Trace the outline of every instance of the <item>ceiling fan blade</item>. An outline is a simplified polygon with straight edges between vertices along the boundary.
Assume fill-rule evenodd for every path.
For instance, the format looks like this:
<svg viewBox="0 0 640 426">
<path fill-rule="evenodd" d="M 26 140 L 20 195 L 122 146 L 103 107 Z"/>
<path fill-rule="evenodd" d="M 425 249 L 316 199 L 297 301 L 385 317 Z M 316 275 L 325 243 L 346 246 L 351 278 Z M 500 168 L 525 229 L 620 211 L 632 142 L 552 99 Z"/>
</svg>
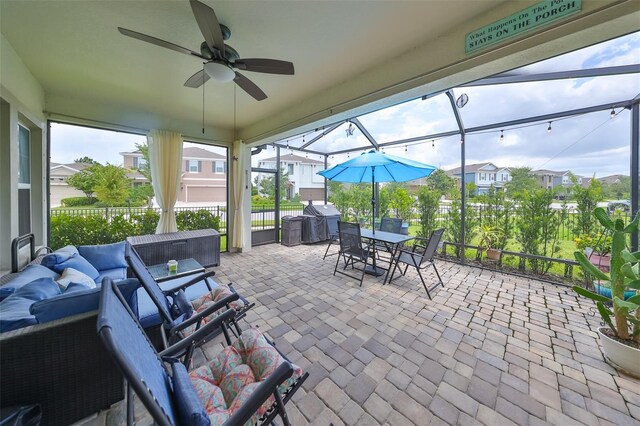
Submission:
<svg viewBox="0 0 640 426">
<path fill-rule="evenodd" d="M 233 66 L 239 69 L 255 72 L 268 73 L 273 74 L 294 75 L 295 72 L 293 63 L 286 61 L 272 59 L 254 58 L 248 58 L 244 59 L 240 59 L 236 60 Z"/>
<path fill-rule="evenodd" d="M 185 82 L 184 86 L 187 87 L 193 88 L 197 88 L 201 86 L 207 81 L 210 79 L 209 75 L 204 72 L 204 70 L 200 70 L 193 75 Z"/>
<path fill-rule="evenodd" d="M 239 73 L 235 72 L 236 78 L 235 76 L 234 82 L 241 88 L 251 96 L 258 101 L 266 99 L 267 95 L 254 83 L 246 77 Z"/>
<path fill-rule="evenodd" d="M 126 36 L 130 37 L 149 43 L 162 47 L 176 51 L 182 53 L 204 59 L 200 54 L 183 47 L 177 45 L 157 38 L 124 28 L 118 27 L 118 31 L 122 34 Z"/>
<path fill-rule="evenodd" d="M 224 41 L 222 31 L 218 20 L 213 9 L 197 0 L 190 0 L 190 4 L 195 18 L 202 34 L 210 50 L 217 49 L 222 57 L 225 57 Z"/>
</svg>

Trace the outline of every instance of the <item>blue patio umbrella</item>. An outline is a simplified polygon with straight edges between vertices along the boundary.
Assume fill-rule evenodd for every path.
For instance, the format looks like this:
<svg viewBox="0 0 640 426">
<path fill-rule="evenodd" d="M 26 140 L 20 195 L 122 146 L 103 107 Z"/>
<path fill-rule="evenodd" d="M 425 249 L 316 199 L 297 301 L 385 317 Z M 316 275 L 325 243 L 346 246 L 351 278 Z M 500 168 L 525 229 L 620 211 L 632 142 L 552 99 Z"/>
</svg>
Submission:
<svg viewBox="0 0 640 426">
<path fill-rule="evenodd" d="M 318 174 L 330 180 L 341 182 L 357 183 L 368 182 L 372 182 L 372 229 L 375 234 L 374 216 L 373 213 L 375 210 L 375 183 L 386 182 L 405 182 L 428 176 L 437 168 L 433 166 L 411 160 L 371 150 L 357 157 L 323 171 L 318 172 Z"/>
</svg>

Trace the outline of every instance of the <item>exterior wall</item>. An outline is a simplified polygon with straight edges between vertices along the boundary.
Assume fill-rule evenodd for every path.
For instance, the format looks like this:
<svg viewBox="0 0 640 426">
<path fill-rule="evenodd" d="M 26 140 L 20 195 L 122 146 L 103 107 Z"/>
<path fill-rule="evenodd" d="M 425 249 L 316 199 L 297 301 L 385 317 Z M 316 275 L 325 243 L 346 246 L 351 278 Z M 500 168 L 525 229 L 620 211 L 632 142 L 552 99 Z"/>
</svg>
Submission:
<svg viewBox="0 0 640 426">
<path fill-rule="evenodd" d="M 324 188 L 301 188 L 299 193 L 301 201 L 308 201 L 310 200 L 315 201 L 319 201 L 324 200 Z"/>
<path fill-rule="evenodd" d="M 289 181 L 292 186 L 292 194 L 299 194 L 302 200 L 306 200 L 303 196 L 303 192 L 308 196 L 312 193 L 315 197 L 316 192 L 310 192 L 307 190 L 320 190 L 324 193 L 324 178 L 316 173 L 324 169 L 324 165 L 313 163 L 304 163 L 300 161 L 285 161 L 280 162 L 281 169 L 288 174 Z M 260 161 L 258 167 L 265 168 L 275 169 L 277 164 L 273 161 Z M 324 195 L 319 198 L 313 198 L 313 200 L 322 200 Z M 291 164 L 294 173 L 289 173 Z M 259 174 L 261 179 L 266 176 Z"/>
<path fill-rule="evenodd" d="M 83 197 L 87 195 L 82 192 L 70 186 L 64 182 L 50 182 L 50 207 L 57 207 L 61 206 L 61 200 L 66 198 L 73 197 Z"/>
<path fill-rule="evenodd" d="M 178 200 L 186 202 L 209 202 L 226 203 L 226 186 L 210 186 L 186 185 L 180 191 Z"/>
<path fill-rule="evenodd" d="M 31 231 L 35 234 L 36 245 L 46 245 L 47 214 L 46 147 L 46 123 L 42 111 L 46 110 L 44 90 L 6 39 L 0 33 L 0 49 L 2 56 L 0 63 L 0 73 L 2 77 L 0 87 L 0 271 L 9 271 L 11 259 L 10 249 L 12 240 L 19 236 L 18 175 L 19 156 L 18 147 L 18 122 L 30 130 L 31 183 L 30 198 Z"/>
</svg>

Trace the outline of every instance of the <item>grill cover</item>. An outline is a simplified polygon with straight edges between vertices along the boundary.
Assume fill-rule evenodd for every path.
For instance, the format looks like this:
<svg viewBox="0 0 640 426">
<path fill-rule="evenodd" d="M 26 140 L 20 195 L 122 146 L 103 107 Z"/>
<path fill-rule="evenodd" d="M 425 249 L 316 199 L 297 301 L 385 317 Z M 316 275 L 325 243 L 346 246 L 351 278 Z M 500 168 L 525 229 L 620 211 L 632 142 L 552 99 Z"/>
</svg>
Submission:
<svg viewBox="0 0 640 426">
<path fill-rule="evenodd" d="M 327 240 L 332 235 L 337 233 L 337 223 L 340 219 L 340 212 L 332 205 L 314 205 L 310 202 L 303 210 L 305 219 L 303 223 L 303 242 L 310 243 Z"/>
</svg>

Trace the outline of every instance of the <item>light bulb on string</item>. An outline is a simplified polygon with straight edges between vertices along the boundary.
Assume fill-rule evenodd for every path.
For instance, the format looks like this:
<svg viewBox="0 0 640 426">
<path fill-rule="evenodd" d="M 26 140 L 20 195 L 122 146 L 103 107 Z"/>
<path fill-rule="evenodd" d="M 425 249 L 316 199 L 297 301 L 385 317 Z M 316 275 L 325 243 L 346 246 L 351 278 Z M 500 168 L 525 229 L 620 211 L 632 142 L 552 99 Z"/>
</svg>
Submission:
<svg viewBox="0 0 640 426">
<path fill-rule="evenodd" d="M 500 141 L 503 141 L 504 139 L 504 130 L 501 130 Z"/>
<path fill-rule="evenodd" d="M 287 140 L 286 143 L 286 148 L 288 151 L 289 147 L 289 140 Z"/>
<path fill-rule="evenodd" d="M 408 148 L 406 144 L 405 147 L 405 152 L 408 152 Z"/>
<path fill-rule="evenodd" d="M 432 140 L 432 148 L 435 148 L 435 140 Z"/>
<path fill-rule="evenodd" d="M 308 153 L 305 153 L 305 158 L 308 158 Z"/>
<path fill-rule="evenodd" d="M 552 122 L 550 121 L 548 125 L 547 132 L 547 133 L 551 133 L 552 129 L 551 124 Z"/>
<path fill-rule="evenodd" d="M 347 158 L 350 158 L 350 153 L 347 153 Z"/>
<path fill-rule="evenodd" d="M 614 108 L 613 107 L 610 114 L 610 118 L 613 118 L 611 119 L 615 118 L 616 114 L 616 112 Z"/>
</svg>

